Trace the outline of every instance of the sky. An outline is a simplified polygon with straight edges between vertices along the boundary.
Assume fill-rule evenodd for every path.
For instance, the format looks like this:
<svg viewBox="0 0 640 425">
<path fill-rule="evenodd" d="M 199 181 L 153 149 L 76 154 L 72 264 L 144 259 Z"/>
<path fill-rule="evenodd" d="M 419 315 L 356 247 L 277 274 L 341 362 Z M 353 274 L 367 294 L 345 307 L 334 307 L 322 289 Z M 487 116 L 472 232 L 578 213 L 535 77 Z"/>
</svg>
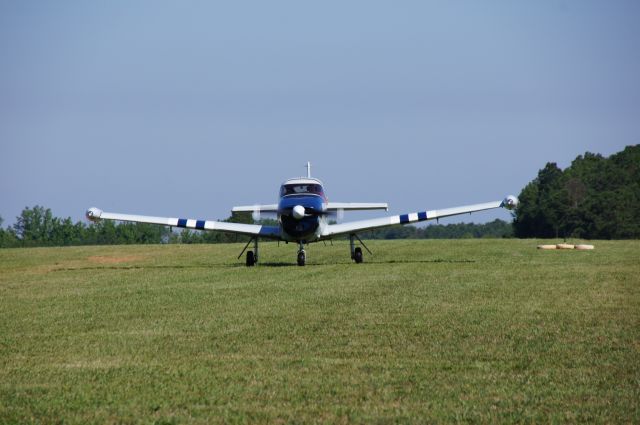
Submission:
<svg viewBox="0 0 640 425">
<path fill-rule="evenodd" d="M 0 215 L 9 226 L 25 207 L 46 206 L 57 216 L 81 220 L 87 207 L 95 206 L 113 212 L 206 219 L 226 219 L 232 206 L 276 202 L 280 182 L 304 174 L 306 161 L 313 162 L 312 175 L 323 180 L 329 200 L 347 202 L 388 202 L 393 215 L 498 200 L 521 191 L 549 161 L 563 168 L 586 150 L 608 156 L 640 141 L 640 2 L 634 1 L 327 1 L 236 1 L 0 1 Z M 508 212 L 500 210 L 447 219 L 441 222 L 510 220 Z M 379 213 L 348 213 L 345 219 L 372 217 Z"/>
</svg>

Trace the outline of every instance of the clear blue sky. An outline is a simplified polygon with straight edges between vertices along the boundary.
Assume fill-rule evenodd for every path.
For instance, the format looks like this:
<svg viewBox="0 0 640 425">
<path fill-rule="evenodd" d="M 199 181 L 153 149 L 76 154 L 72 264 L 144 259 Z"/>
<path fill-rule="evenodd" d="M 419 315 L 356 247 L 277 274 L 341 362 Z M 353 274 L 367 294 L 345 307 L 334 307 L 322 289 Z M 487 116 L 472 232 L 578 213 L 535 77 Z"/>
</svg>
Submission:
<svg viewBox="0 0 640 425">
<path fill-rule="evenodd" d="M 389 202 L 393 214 L 494 200 L 521 190 L 549 160 L 565 168 L 576 155 L 589 151 L 608 155 L 640 141 L 640 1 L 577 1 L 515 1 L 378 2 L 374 1 L 283 2 L 143 1 L 0 1 L 0 214 L 9 225 L 25 206 L 42 205 L 52 209 L 54 214 L 80 220 L 89 205 L 118 212 L 214 219 L 228 217 L 231 206 L 275 202 L 279 185 L 285 178 L 305 174 L 304 163 L 312 160 L 314 176 L 323 179 L 331 201 Z M 510 217 L 505 211 L 462 217 L 468 222 Z"/>
</svg>

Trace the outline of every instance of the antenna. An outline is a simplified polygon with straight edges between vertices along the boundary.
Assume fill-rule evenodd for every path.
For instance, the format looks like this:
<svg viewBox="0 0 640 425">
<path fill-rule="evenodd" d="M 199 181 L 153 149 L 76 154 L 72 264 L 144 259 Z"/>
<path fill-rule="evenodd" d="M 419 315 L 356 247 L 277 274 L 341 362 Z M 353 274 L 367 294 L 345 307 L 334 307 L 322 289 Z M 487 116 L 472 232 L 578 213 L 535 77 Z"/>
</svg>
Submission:
<svg viewBox="0 0 640 425">
<path fill-rule="evenodd" d="M 308 161 L 306 166 L 307 170 L 307 178 L 311 178 L 311 163 L 309 162 Z"/>
</svg>

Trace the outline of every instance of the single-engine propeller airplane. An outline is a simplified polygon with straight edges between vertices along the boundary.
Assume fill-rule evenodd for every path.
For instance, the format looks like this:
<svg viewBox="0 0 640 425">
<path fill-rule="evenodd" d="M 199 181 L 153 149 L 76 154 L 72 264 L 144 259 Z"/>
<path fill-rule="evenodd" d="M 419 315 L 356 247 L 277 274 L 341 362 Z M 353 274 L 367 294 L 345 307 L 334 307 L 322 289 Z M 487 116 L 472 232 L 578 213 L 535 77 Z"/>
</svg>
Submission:
<svg viewBox="0 0 640 425">
<path fill-rule="evenodd" d="M 246 235 L 251 238 L 238 257 L 239 259 L 253 241 L 254 247 L 246 253 L 246 266 L 254 266 L 259 260 L 258 242 L 259 238 L 298 243 L 298 247 L 297 264 L 304 267 L 306 260 L 305 244 L 328 240 L 340 235 L 349 235 L 351 259 L 356 263 L 362 263 L 363 259 L 362 249 L 354 243 L 356 239 L 371 255 L 369 250 L 357 234 L 364 231 L 395 225 L 419 222 L 503 207 L 511 211 L 519 204 L 515 196 L 507 196 L 504 200 L 437 210 L 429 210 L 385 217 L 334 224 L 328 218 L 333 215 L 341 216 L 344 211 L 355 210 L 388 210 L 387 203 L 345 203 L 328 201 L 321 181 L 311 177 L 311 164 L 307 162 L 307 176 L 286 180 L 280 187 L 279 202 L 276 204 L 233 207 L 232 212 L 273 213 L 277 215 L 278 226 L 267 226 L 259 224 L 248 224 L 178 218 L 169 218 L 105 212 L 95 207 L 89 208 L 86 212 L 86 218 L 92 221 L 110 220 L 156 224 L 167 226 L 203 230 L 218 231 Z"/>
</svg>

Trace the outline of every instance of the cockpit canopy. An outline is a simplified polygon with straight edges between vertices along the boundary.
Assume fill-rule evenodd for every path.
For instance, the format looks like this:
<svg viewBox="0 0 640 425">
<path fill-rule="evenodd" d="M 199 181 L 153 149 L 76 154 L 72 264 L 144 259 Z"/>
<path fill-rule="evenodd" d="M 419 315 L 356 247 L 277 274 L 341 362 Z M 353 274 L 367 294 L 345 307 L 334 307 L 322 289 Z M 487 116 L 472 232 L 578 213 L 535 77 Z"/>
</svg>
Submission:
<svg viewBox="0 0 640 425">
<path fill-rule="evenodd" d="M 314 183 L 292 183 L 290 184 L 282 184 L 280 191 L 280 196 L 294 195 L 303 194 L 313 194 L 318 195 L 324 197 L 322 185 Z"/>
</svg>

